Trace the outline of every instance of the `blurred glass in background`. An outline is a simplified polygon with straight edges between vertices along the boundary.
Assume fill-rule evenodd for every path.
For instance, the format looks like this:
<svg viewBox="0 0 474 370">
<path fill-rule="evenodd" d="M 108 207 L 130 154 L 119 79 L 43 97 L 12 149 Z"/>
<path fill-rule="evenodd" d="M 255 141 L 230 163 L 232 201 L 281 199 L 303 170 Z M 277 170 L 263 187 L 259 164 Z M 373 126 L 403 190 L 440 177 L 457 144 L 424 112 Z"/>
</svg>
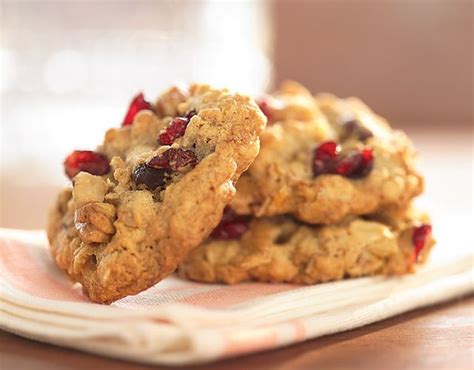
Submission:
<svg viewBox="0 0 474 370">
<path fill-rule="evenodd" d="M 139 91 L 143 91 L 149 100 L 155 99 L 160 92 L 176 82 L 204 82 L 253 94 L 265 90 L 270 80 L 272 71 L 269 55 L 271 50 L 267 3 L 263 1 L 218 2 L 185 0 L 149 1 L 2 1 L 1 34 L 1 146 L 2 226 L 23 226 L 21 213 L 34 213 L 43 212 L 54 195 L 54 187 L 67 182 L 62 171 L 62 160 L 72 149 L 94 149 L 101 141 L 106 129 L 120 124 L 131 98 Z"/>
<path fill-rule="evenodd" d="M 40 227 L 44 225 L 47 211 L 58 187 L 67 183 L 62 171 L 62 160 L 72 149 L 92 149 L 101 142 L 105 129 L 120 124 L 132 95 L 142 90 L 150 101 L 161 91 L 175 82 L 206 82 L 257 95 L 285 79 L 296 79 L 315 93 L 326 91 L 342 96 L 357 95 L 378 113 L 388 118 L 394 127 L 406 129 L 422 154 L 422 168 L 427 175 L 427 196 L 431 205 L 460 208 L 473 204 L 473 124 L 474 120 L 473 89 L 474 2 L 470 0 L 190 0 L 48 0 L 0 0 L 1 128 L 0 227 Z"/>
</svg>

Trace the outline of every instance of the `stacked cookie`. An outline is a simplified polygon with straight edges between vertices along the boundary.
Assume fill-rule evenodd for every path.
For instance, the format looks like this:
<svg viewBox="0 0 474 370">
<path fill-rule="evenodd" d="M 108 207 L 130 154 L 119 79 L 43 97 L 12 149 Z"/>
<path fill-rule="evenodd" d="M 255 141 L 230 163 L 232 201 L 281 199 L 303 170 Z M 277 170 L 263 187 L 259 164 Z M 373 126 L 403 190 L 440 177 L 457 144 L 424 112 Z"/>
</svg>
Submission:
<svg viewBox="0 0 474 370">
<path fill-rule="evenodd" d="M 425 260 L 433 244 L 429 220 L 410 206 L 411 200 L 423 191 L 423 180 L 414 167 L 415 154 L 408 137 L 392 128 L 356 98 L 342 100 L 330 95 L 313 96 L 297 83 L 285 83 L 279 91 L 256 104 L 250 97 L 202 85 L 168 89 L 153 105 L 139 93 L 132 102 L 121 126 L 107 131 L 103 143 L 94 151 L 74 151 L 64 162 L 66 173 L 73 185 L 61 192 L 49 218 L 48 233 L 52 254 L 56 262 L 73 280 L 82 284 L 84 292 L 95 302 L 107 303 L 149 288 L 179 268 L 180 275 L 196 281 L 234 283 L 247 280 L 310 284 L 356 276 L 401 274 L 412 271 L 415 265 Z"/>
<path fill-rule="evenodd" d="M 237 193 L 221 222 L 206 242 L 189 254 L 179 267 L 181 276 L 197 281 L 235 283 L 248 280 L 301 283 L 310 284 L 352 277 L 380 274 L 386 275 L 401 274 L 413 271 L 415 265 L 425 260 L 434 242 L 431 238 L 431 228 L 427 216 L 416 211 L 410 205 L 412 199 L 423 192 L 423 179 L 414 167 L 415 152 L 410 141 L 403 133 L 393 130 L 384 119 L 376 115 L 357 98 L 339 99 L 330 95 L 312 96 L 303 86 L 290 82 L 283 85 L 277 93 L 262 100 L 260 106 L 268 118 L 268 126 L 261 136 L 261 150 L 254 162 L 237 183 Z"/>
<path fill-rule="evenodd" d="M 57 264 L 75 281 L 81 283 L 85 294 L 93 301 L 107 303 L 147 289 L 173 272 L 184 257 L 204 240 L 221 219 L 224 208 L 232 199 L 235 193 L 234 184 L 255 158 L 259 150 L 259 137 L 266 123 L 264 115 L 250 97 L 212 88 L 205 85 L 193 85 L 186 88 L 172 88 L 161 95 L 155 104 L 148 103 L 141 94 L 132 101 L 121 127 L 109 129 L 102 145 L 95 151 L 75 151 L 65 159 L 65 171 L 72 181 L 72 187 L 62 191 L 49 217 L 48 234 L 52 254 Z"/>
</svg>

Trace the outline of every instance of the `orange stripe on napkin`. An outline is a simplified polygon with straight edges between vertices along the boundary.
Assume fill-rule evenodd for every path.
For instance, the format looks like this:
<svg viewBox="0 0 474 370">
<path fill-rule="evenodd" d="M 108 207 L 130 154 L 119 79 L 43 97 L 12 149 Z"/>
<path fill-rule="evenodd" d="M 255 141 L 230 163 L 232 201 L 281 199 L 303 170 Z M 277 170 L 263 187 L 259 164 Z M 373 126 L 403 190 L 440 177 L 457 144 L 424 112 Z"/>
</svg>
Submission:
<svg viewBox="0 0 474 370">
<path fill-rule="evenodd" d="M 294 332 L 294 341 L 298 342 L 302 341 L 306 339 L 306 329 L 304 324 L 302 320 L 298 319 L 297 319 L 289 323 L 294 327 L 295 334 Z"/>
<path fill-rule="evenodd" d="M 223 355 L 224 357 L 243 353 L 248 353 L 275 347 L 278 345 L 278 336 L 275 328 L 269 327 L 267 328 L 259 328 L 246 331 L 234 331 L 225 333 L 224 337 L 225 345 Z"/>
<path fill-rule="evenodd" d="M 89 302 L 86 298 L 75 291 L 70 286 L 66 286 L 56 280 L 44 270 L 38 262 L 32 257 L 24 243 L 17 241 L 4 239 L 0 239 L 0 272 L 1 276 L 18 289 L 28 294 L 41 298 L 65 301 L 84 302 Z"/>
</svg>

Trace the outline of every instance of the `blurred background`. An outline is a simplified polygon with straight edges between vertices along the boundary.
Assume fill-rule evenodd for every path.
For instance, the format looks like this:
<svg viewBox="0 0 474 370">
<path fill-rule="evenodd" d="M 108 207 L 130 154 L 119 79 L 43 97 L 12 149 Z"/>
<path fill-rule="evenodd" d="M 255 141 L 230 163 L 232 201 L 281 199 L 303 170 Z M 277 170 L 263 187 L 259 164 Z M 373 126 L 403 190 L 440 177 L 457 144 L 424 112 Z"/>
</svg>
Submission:
<svg viewBox="0 0 474 370">
<path fill-rule="evenodd" d="M 256 95 L 272 89 L 285 79 L 296 79 L 315 92 L 329 91 L 341 96 L 358 95 L 377 112 L 389 119 L 394 127 L 405 129 L 413 138 L 422 155 L 422 166 L 427 176 L 428 194 L 424 201 L 428 207 L 468 211 L 472 218 L 473 192 L 473 122 L 473 2 L 469 0 L 303 0 L 243 1 L 143 0 L 31 1 L 0 0 L 1 142 L 0 227 L 37 228 L 44 226 L 46 214 L 58 187 L 66 184 L 61 161 L 72 149 L 92 149 L 99 144 L 106 129 L 120 124 L 130 99 L 137 91 L 143 91 L 149 99 L 154 99 L 160 91 L 175 82 L 207 82 Z"/>
</svg>

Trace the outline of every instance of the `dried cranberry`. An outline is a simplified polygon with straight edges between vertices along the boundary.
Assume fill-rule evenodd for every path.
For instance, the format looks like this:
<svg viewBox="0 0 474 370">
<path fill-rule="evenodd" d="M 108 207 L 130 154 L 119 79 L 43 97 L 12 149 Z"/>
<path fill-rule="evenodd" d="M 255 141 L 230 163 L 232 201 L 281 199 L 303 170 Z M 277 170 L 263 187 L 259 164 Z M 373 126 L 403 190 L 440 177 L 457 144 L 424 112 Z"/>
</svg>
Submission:
<svg viewBox="0 0 474 370">
<path fill-rule="evenodd" d="M 158 140 L 161 145 L 170 145 L 178 138 L 184 135 L 186 129 L 190 119 L 183 117 L 177 117 L 172 120 L 170 124 L 159 136 L 159 140 Z"/>
<path fill-rule="evenodd" d="M 167 174 L 166 170 L 153 168 L 145 164 L 140 164 L 142 165 L 137 166 L 133 172 L 132 177 L 134 181 L 137 185 L 143 184 L 147 188 L 150 190 L 155 190 L 156 188 L 165 184 Z"/>
<path fill-rule="evenodd" d="M 373 167 L 373 153 L 371 148 L 367 147 L 359 151 L 353 151 L 339 160 L 338 160 L 336 165 L 334 169 L 334 173 L 342 175 L 347 177 L 354 178 L 358 178 L 366 176 L 369 174 Z"/>
<path fill-rule="evenodd" d="M 362 165 L 359 169 L 358 173 L 354 176 L 359 177 L 364 177 L 368 175 L 373 168 L 374 158 L 372 149 L 369 147 L 364 147 L 361 152 L 362 160 Z"/>
<path fill-rule="evenodd" d="M 344 140 L 352 136 L 353 136 L 362 141 L 364 141 L 368 139 L 373 136 L 372 132 L 366 127 L 358 121 L 356 120 L 352 120 L 345 122 L 343 130 L 343 135 L 342 135 Z"/>
<path fill-rule="evenodd" d="M 272 117 L 271 110 L 271 106 L 270 102 L 268 98 L 263 98 L 263 97 L 255 101 L 258 103 L 257 104 L 262 112 L 267 118 L 268 121 L 270 121 Z"/>
<path fill-rule="evenodd" d="M 185 115 L 184 117 L 188 119 L 189 122 L 193 116 L 194 117 L 197 113 L 196 110 L 192 109 L 193 110 L 188 111 Z"/>
<path fill-rule="evenodd" d="M 335 142 L 333 141 L 329 141 L 323 143 L 316 148 L 315 154 L 315 158 L 319 160 L 326 161 L 332 160 L 336 158 L 339 154 L 341 149 L 340 150 L 340 146 Z"/>
<path fill-rule="evenodd" d="M 130 105 L 123 121 L 122 126 L 131 125 L 133 122 L 134 118 L 139 111 L 144 110 L 154 110 L 152 104 L 147 101 L 144 98 L 144 97 L 143 93 L 139 93 L 137 96 L 136 95 L 130 104 Z"/>
<path fill-rule="evenodd" d="M 153 190 L 160 186 L 164 185 L 168 176 L 174 171 L 178 171 L 187 166 L 195 166 L 198 162 L 195 154 L 189 150 L 170 148 L 162 154 L 151 159 L 148 163 L 137 166 L 132 175 L 133 179 L 137 185 L 144 184 L 148 189 Z"/>
<path fill-rule="evenodd" d="M 187 150 L 174 148 L 171 148 L 166 151 L 160 155 L 153 158 L 149 161 L 147 165 L 154 168 L 159 169 L 164 169 L 173 171 L 177 171 L 187 166 L 191 166 L 194 167 L 198 162 L 196 155 L 191 150 Z"/>
<path fill-rule="evenodd" d="M 415 260 L 418 259 L 418 258 L 425 246 L 427 241 L 431 234 L 432 230 L 432 226 L 427 224 L 424 224 L 414 229 L 412 240 L 415 250 Z"/>
<path fill-rule="evenodd" d="M 212 232 L 210 236 L 213 238 L 228 240 L 231 239 L 238 239 L 248 230 L 249 218 L 248 216 L 244 216 L 238 215 L 230 208 L 226 207 L 222 218 L 220 222 L 217 226 Z"/>
<path fill-rule="evenodd" d="M 316 148 L 314 153 L 313 162 L 313 171 L 314 177 L 331 171 L 334 161 L 338 156 L 340 152 L 340 146 L 336 142 L 332 141 L 328 141 L 323 143 Z"/>
<path fill-rule="evenodd" d="M 107 158 L 102 154 L 92 151 L 84 151 L 76 150 L 71 153 L 64 161 L 65 171 L 66 175 L 71 179 L 78 173 L 82 171 L 87 172 L 94 175 L 103 175 L 107 174 L 110 170 L 109 162 Z"/>
<path fill-rule="evenodd" d="M 359 152 L 353 152 L 339 160 L 336 167 L 334 168 L 335 173 L 345 176 L 349 176 L 357 172 L 361 165 L 362 161 L 362 157 Z"/>
</svg>

